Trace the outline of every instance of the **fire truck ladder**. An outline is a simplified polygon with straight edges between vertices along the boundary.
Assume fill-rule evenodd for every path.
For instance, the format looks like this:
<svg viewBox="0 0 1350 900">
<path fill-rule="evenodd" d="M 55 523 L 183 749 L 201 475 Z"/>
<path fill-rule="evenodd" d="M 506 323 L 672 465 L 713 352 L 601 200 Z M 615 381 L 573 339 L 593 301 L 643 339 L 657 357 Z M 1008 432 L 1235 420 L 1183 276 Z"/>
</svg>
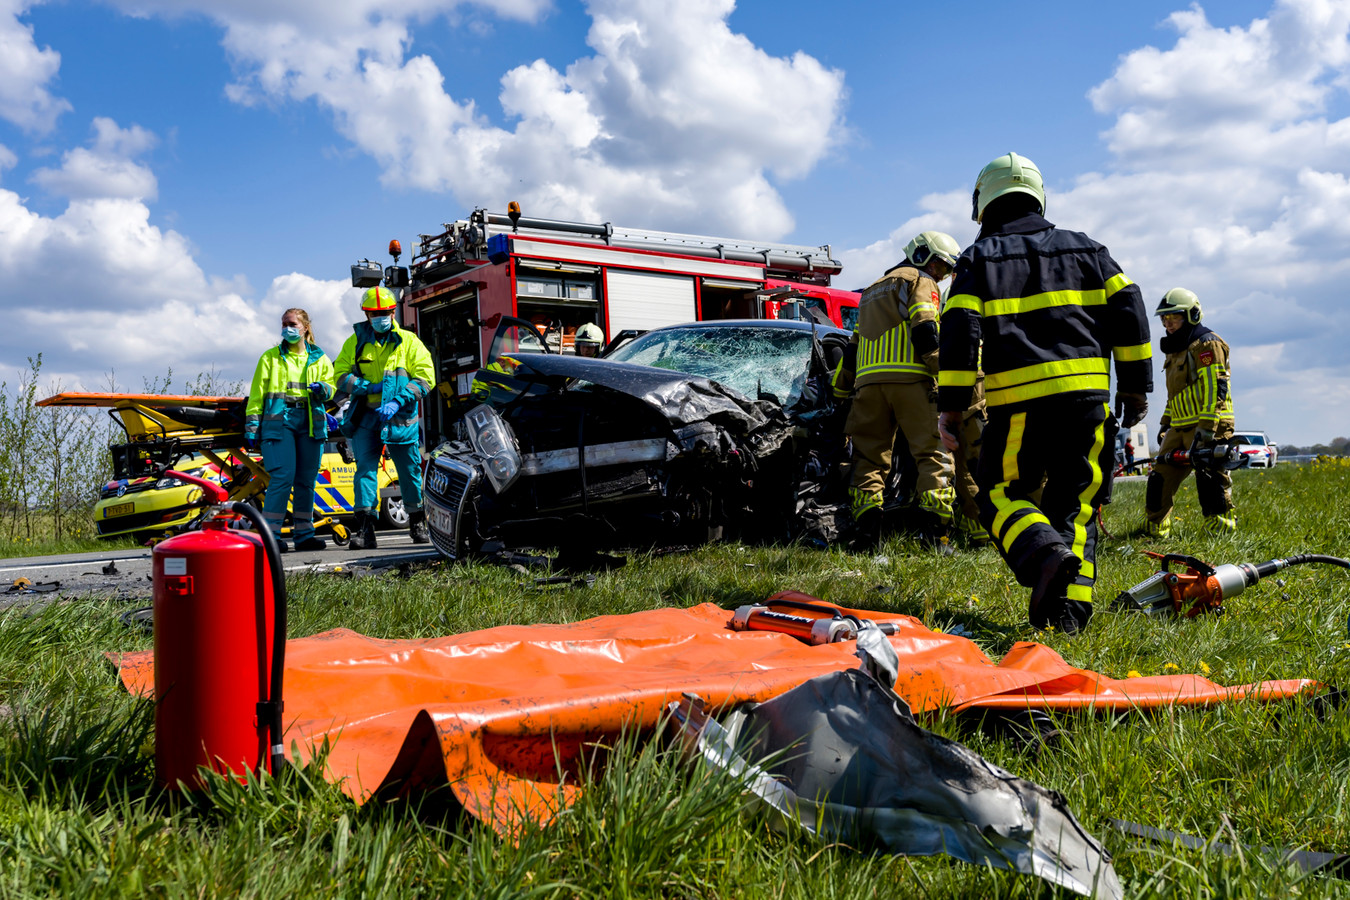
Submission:
<svg viewBox="0 0 1350 900">
<path fill-rule="evenodd" d="M 842 263 L 833 258 L 830 245 L 811 246 L 754 242 L 718 237 L 614 227 L 611 223 L 596 224 L 536 218 L 516 217 L 476 209 L 468 219 L 444 225 L 445 231 L 437 235 L 420 235 L 419 251 L 413 259 L 414 268 L 453 256 L 483 258 L 489 238 L 500 234 L 590 242 L 618 248 L 666 252 L 683 255 L 756 263 L 778 272 L 805 272 L 828 278 L 842 270 Z"/>
</svg>

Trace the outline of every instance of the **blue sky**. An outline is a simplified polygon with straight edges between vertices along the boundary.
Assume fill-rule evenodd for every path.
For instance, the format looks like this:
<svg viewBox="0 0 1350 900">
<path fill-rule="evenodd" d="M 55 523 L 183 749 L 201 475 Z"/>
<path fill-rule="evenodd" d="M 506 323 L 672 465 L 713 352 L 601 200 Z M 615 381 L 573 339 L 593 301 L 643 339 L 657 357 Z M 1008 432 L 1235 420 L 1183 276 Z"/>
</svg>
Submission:
<svg viewBox="0 0 1350 900">
<path fill-rule="evenodd" d="M 973 175 L 991 158 L 1013 148 L 1038 162 L 1050 184 L 1049 218 L 1103 240 L 1143 289 L 1150 308 L 1167 288 L 1184 284 L 1200 293 L 1209 323 L 1233 344 L 1239 427 L 1264 428 L 1286 444 L 1350 434 L 1350 318 L 1341 299 L 1350 233 L 1350 0 L 1231 1 L 1202 8 L 1173 2 L 992 4 L 774 3 L 508 0 L 482 5 L 444 0 L 110 0 L 106 3 L 0 1 L 0 198 L 0 303 L 19 328 L 0 333 L 0 373 L 39 350 L 66 384 L 97 385 L 111 368 L 128 388 L 168 367 L 246 377 L 286 305 L 307 305 L 334 354 L 355 306 L 345 275 L 350 262 L 482 206 L 520 199 L 528 213 L 833 246 L 847 265 L 841 286 L 862 286 L 895 260 L 913 233 L 933 226 L 969 241 L 968 198 Z"/>
</svg>

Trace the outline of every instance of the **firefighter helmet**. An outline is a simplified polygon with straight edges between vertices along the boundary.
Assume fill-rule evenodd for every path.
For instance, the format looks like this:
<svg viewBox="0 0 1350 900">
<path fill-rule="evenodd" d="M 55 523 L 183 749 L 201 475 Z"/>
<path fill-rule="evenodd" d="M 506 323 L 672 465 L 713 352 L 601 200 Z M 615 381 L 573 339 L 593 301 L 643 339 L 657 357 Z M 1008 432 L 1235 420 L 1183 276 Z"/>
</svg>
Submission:
<svg viewBox="0 0 1350 900">
<path fill-rule="evenodd" d="M 1184 315 L 1188 323 L 1192 325 L 1198 324 L 1202 319 L 1202 310 L 1200 302 L 1196 294 L 1186 288 L 1173 288 L 1165 294 L 1155 311 L 1155 315 L 1162 316 L 1173 314 Z"/>
<path fill-rule="evenodd" d="M 980 171 L 972 197 L 972 220 L 980 222 L 989 203 L 999 197 L 1012 193 L 1026 193 L 1036 198 L 1040 206 L 1039 213 L 1044 214 L 1047 205 L 1042 175 L 1034 163 L 1026 157 L 1011 152 L 992 161 Z"/>
<path fill-rule="evenodd" d="M 396 306 L 396 302 L 393 292 L 388 288 L 381 286 L 376 286 L 368 289 L 363 293 L 361 306 L 362 310 L 392 313 Z"/>
<path fill-rule="evenodd" d="M 577 328 L 574 339 L 576 343 L 589 343 L 598 345 L 603 342 L 603 334 L 598 326 L 592 323 L 586 323 Z"/>
<path fill-rule="evenodd" d="M 935 257 L 954 268 L 961 249 L 956 240 L 946 233 L 935 231 L 925 231 L 911 240 L 904 248 L 905 258 L 915 265 L 922 267 Z"/>
</svg>

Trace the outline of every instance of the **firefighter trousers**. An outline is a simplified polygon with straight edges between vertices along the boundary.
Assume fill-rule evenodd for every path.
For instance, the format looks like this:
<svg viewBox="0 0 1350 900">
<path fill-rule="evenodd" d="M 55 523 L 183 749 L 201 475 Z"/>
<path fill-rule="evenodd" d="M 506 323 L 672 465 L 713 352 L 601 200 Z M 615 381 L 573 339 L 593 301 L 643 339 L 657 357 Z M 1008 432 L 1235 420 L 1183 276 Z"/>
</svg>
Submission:
<svg viewBox="0 0 1350 900">
<path fill-rule="evenodd" d="M 268 484 L 263 502 L 263 517 L 276 536 L 280 538 L 289 499 L 291 505 L 293 538 L 298 542 L 314 535 L 313 515 L 315 484 L 321 461 L 323 442 L 308 435 L 308 409 L 301 407 L 291 407 L 286 410 L 284 436 L 264 438 L 260 443 L 264 469 L 268 475 Z"/>
<path fill-rule="evenodd" d="M 1021 585 L 1034 588 L 1040 575 L 1040 556 L 1049 545 L 1065 545 L 1080 561 L 1080 571 L 1066 595 L 1083 625 L 1091 613 L 1092 587 L 1095 581 L 1096 515 L 1101 505 L 1109 499 L 1117 422 L 1104 402 L 1044 400 L 1025 410 L 1010 412 L 999 406 L 989 407 L 977 473 L 979 517 Z"/>
<path fill-rule="evenodd" d="M 953 492 L 951 488 L 952 462 L 942 445 L 937 426 L 938 415 L 935 401 L 929 399 L 932 382 L 874 383 L 857 388 L 844 430 L 853 442 L 853 470 L 851 486 L 855 518 L 867 509 L 880 507 L 897 434 L 903 437 L 915 462 L 918 474 L 916 486 L 920 507 L 944 522 L 950 522 Z"/>
<path fill-rule="evenodd" d="M 1148 523 L 1160 524 L 1170 515 L 1177 490 L 1192 471 L 1192 467 L 1156 462 L 1146 484 L 1145 513 Z M 1197 492 L 1202 512 L 1205 517 L 1224 516 L 1233 508 L 1231 493 L 1231 474 L 1226 470 L 1215 471 L 1201 468 L 1195 471 Z M 1166 433 L 1157 455 L 1190 448 L 1198 426 L 1190 426 L 1179 428 L 1170 428 Z M 1234 434 L 1233 423 L 1219 421 L 1214 430 L 1215 440 L 1226 440 Z"/>
<path fill-rule="evenodd" d="M 378 472 L 381 461 L 381 448 L 385 449 L 396 470 L 404 509 L 410 513 L 420 510 L 423 505 L 422 482 L 422 463 L 419 443 L 383 444 L 380 437 L 381 427 L 377 416 L 367 413 L 349 442 L 356 460 L 356 472 L 354 480 L 354 510 L 358 512 L 376 512 L 378 505 Z"/>
</svg>

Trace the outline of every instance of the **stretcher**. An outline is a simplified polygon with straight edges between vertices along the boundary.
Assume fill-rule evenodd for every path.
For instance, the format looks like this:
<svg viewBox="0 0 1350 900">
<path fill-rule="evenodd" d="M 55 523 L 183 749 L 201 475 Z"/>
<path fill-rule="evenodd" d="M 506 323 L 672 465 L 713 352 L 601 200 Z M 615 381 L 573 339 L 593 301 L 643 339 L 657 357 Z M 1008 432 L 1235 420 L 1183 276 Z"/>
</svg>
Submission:
<svg viewBox="0 0 1350 900">
<path fill-rule="evenodd" d="M 124 433 L 125 441 L 109 445 L 115 482 L 158 476 L 186 459 L 202 455 L 218 470 L 221 484 L 229 491 L 229 501 L 247 502 L 260 509 L 270 479 L 260 460 L 245 447 L 243 432 L 247 397 L 234 396 L 196 396 L 182 395 L 66 392 L 37 402 L 37 406 L 103 408 Z M 316 530 L 327 528 L 336 544 L 345 544 L 349 538 L 347 528 L 332 515 L 319 515 L 313 520 Z M 200 516 L 167 528 L 164 536 L 194 528 Z M 288 524 L 282 534 L 291 532 Z"/>
</svg>

